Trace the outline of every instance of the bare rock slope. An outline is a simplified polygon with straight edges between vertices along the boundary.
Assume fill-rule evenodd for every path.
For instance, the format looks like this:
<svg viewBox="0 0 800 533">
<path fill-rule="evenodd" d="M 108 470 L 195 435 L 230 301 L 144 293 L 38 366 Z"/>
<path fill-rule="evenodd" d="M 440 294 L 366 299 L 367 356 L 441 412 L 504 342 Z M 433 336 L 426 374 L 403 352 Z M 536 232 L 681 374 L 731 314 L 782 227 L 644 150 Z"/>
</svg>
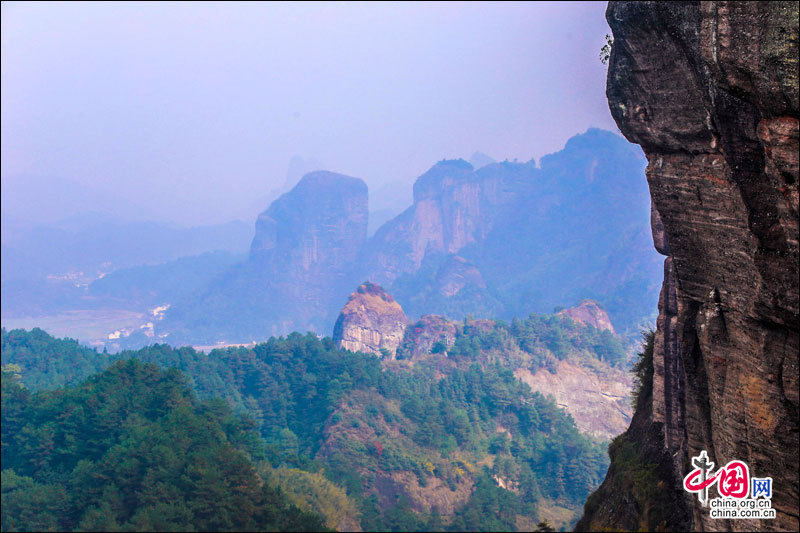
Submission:
<svg viewBox="0 0 800 533">
<path fill-rule="evenodd" d="M 573 418 L 579 430 L 601 439 L 611 439 L 623 432 L 631 421 L 632 410 L 630 402 L 631 378 L 625 370 L 599 365 L 592 367 L 579 364 L 573 361 L 562 360 L 558 363 L 557 372 L 552 373 L 545 369 L 541 369 L 535 373 L 525 368 L 514 369 L 514 376 L 530 386 L 531 390 L 553 396 L 558 406 L 567 410 Z"/>
</svg>

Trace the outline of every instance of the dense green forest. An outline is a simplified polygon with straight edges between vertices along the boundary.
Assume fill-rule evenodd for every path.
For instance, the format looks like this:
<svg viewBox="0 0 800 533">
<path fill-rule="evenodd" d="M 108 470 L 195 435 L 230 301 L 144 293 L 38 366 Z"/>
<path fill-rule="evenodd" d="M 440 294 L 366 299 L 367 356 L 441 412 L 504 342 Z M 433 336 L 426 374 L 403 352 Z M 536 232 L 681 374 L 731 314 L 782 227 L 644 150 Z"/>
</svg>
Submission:
<svg viewBox="0 0 800 533">
<path fill-rule="evenodd" d="M 600 330 L 560 316 L 532 314 L 524 320 L 516 318 L 509 324 L 503 321 L 466 321 L 457 331 L 454 345 L 448 348 L 440 344 L 433 347 L 433 353 L 446 352 L 449 357 L 471 360 L 492 361 L 514 368 L 527 367 L 534 372 L 544 367 L 554 373 L 558 362 L 577 352 L 583 352 L 612 366 L 623 366 L 627 361 L 626 352 L 621 340 L 608 330 Z M 495 356 L 487 360 L 487 355 Z"/>
<path fill-rule="evenodd" d="M 127 530 L 153 531 L 226 530 L 253 531 L 276 530 L 324 530 L 321 517 L 297 509 L 279 490 L 260 479 L 251 460 L 263 458 L 263 446 L 249 424 L 233 414 L 228 406 L 221 400 L 198 401 L 179 370 L 165 371 L 133 359 L 119 362 L 77 386 L 33 393 L 19 384 L 15 366 L 4 367 L 2 385 L 2 530 L 7 531 L 104 531 Z"/>
<path fill-rule="evenodd" d="M 502 353 L 503 342 L 527 347 L 535 368 L 581 349 L 621 364 L 622 352 L 601 333 L 559 318 L 533 317 L 488 329 L 463 327 L 448 354 L 434 353 L 413 361 L 382 361 L 374 356 L 337 350 L 330 339 L 296 333 L 248 348 L 232 348 L 205 353 L 159 345 L 112 355 L 82 347 L 75 341 L 54 339 L 40 330 L 2 332 L 2 364 L 20 376 L 8 401 L 19 406 L 7 409 L 5 387 L 3 399 L 3 467 L 17 484 L 33 491 L 62 490 L 68 492 L 103 468 L 127 472 L 115 478 L 108 469 L 97 474 L 107 485 L 97 484 L 88 505 L 53 509 L 51 515 L 60 528 L 82 527 L 105 504 L 116 510 L 115 524 L 128 529 L 146 529 L 149 506 L 129 500 L 144 489 L 126 486 L 131 460 L 174 463 L 166 457 L 147 457 L 144 449 L 157 450 L 156 442 L 201 440 L 209 450 L 202 457 L 240 457 L 242 472 L 249 457 L 269 486 L 278 485 L 298 508 L 322 513 L 326 526 L 344 528 L 354 523 L 366 530 L 521 530 L 535 528 L 543 508 L 577 509 L 605 474 L 608 462 L 603 445 L 578 432 L 569 414 L 516 379 L 504 360 L 491 354 Z M 130 482 L 150 484 L 169 501 L 184 501 L 184 473 L 173 482 L 140 477 Z M 126 372 L 160 375 L 135 386 Z M 84 403 L 109 402 L 117 402 L 88 416 Z M 178 522 L 194 504 L 187 500 L 171 516 Z M 17 512 L 4 493 L 3 520 Z M 155 412 L 147 399 L 156 397 L 171 408 Z M 117 360 L 107 372 L 78 383 Z M 191 400 L 187 386 L 207 403 Z M 76 438 L 90 424 L 88 438 Z M 261 524 L 254 513 L 249 524 Z M 148 363 L 170 370 L 161 373 Z M 209 524 L 199 529 L 225 528 Z"/>
</svg>

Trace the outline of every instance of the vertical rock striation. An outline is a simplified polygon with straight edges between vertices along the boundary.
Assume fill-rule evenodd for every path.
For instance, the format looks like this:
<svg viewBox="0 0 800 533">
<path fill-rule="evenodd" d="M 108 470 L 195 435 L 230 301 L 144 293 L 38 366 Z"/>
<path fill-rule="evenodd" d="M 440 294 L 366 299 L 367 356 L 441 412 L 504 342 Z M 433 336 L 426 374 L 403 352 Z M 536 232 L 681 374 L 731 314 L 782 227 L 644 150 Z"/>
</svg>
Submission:
<svg viewBox="0 0 800 533">
<path fill-rule="evenodd" d="M 369 240 L 360 259 L 361 278 L 378 282 L 400 300 L 409 316 L 417 317 L 432 313 L 458 318 L 468 315 L 506 317 L 550 312 L 555 306 L 589 297 L 603 304 L 619 330 L 629 329 L 654 312 L 661 260 L 650 246 L 648 189 L 641 178 L 645 161 L 642 151 L 611 132 L 591 129 L 570 139 L 562 150 L 535 161 L 490 163 L 477 169 L 464 160 L 442 160 L 417 179 L 414 188 L 414 205 L 384 225 Z"/>
<path fill-rule="evenodd" d="M 387 354 L 390 359 L 395 359 L 398 346 L 403 338 L 407 323 L 407 319 L 399 303 L 381 287 L 366 281 L 351 295 L 342 310 L 334 327 L 333 340 L 339 348 L 373 354 L 381 356 Z"/>
<path fill-rule="evenodd" d="M 178 303 L 171 308 L 164 322 L 164 329 L 169 332 L 171 342 L 215 343 L 220 340 L 239 342 L 247 340 L 263 340 L 271 335 L 283 335 L 293 331 L 329 331 L 335 321 L 338 307 L 358 280 L 354 275 L 358 255 L 366 240 L 368 212 L 368 193 L 366 184 L 360 179 L 325 171 L 315 171 L 305 175 L 294 188 L 277 199 L 257 218 L 255 232 L 247 260 L 231 268 L 215 279 L 193 299 Z"/>
<path fill-rule="evenodd" d="M 264 283 L 265 289 L 262 296 L 276 311 L 276 317 L 292 321 L 276 332 L 283 333 L 296 329 L 306 328 L 322 330 L 332 322 L 331 309 L 352 285 L 352 271 L 358 254 L 366 239 L 368 213 L 367 188 L 362 180 L 326 171 L 317 171 L 305 175 L 293 189 L 279 198 L 258 217 L 248 263 Z"/>
<path fill-rule="evenodd" d="M 671 493 L 675 498 L 676 516 L 688 510 L 693 530 L 798 530 L 798 78 L 798 2 L 610 2 L 606 16 L 615 36 L 606 86 L 610 110 L 625 137 L 643 147 L 648 159 L 647 176 L 653 203 L 653 233 L 656 249 L 666 256 L 655 342 L 653 396 L 645 431 L 637 432 L 649 447 L 657 444 L 672 457 Z M 682 493 L 679 482 L 688 471 L 688 460 L 703 449 L 718 466 L 738 458 L 748 463 L 752 475 L 774 478 L 772 505 L 778 511 L 776 520 L 712 520 L 696 499 Z M 633 496 L 611 493 L 598 509 L 588 509 L 578 528 L 622 527 L 609 518 Z M 614 483 L 614 458 L 602 490 Z"/>
</svg>

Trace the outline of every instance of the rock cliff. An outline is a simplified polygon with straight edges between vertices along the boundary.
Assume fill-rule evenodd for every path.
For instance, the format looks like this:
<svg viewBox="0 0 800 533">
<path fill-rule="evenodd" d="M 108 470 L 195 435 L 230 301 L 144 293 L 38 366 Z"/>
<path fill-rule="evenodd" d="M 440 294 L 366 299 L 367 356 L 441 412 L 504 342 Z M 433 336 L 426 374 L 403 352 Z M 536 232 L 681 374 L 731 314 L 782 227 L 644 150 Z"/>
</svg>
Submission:
<svg viewBox="0 0 800 533">
<path fill-rule="evenodd" d="M 224 273 L 184 301 L 174 301 L 158 331 L 172 343 L 213 344 L 219 341 L 246 342 L 297 331 L 330 332 L 346 295 L 365 278 L 383 286 L 402 304 L 407 315 L 414 318 L 433 313 L 459 318 L 469 315 L 508 319 L 533 313 L 547 313 L 566 302 L 592 298 L 604 306 L 618 331 L 635 331 L 643 318 L 653 318 L 661 272 L 661 257 L 652 249 L 649 234 L 649 195 L 643 179 L 644 157 L 641 150 L 613 133 L 592 129 L 569 140 L 563 149 L 538 161 L 488 163 L 477 170 L 464 160 L 440 161 L 415 181 L 413 206 L 383 225 L 367 240 L 367 188 L 361 180 L 323 171 L 309 173 L 258 217 L 248 260 Z"/>
<path fill-rule="evenodd" d="M 258 217 L 248 259 L 222 275 L 192 301 L 179 303 L 170 309 L 164 325 L 174 343 L 185 338 L 196 343 L 224 341 L 264 340 L 271 335 L 283 335 L 295 330 L 331 331 L 340 305 L 357 281 L 354 275 L 357 257 L 366 240 L 368 210 L 367 186 L 362 180 L 326 171 L 316 171 L 305 175 L 294 188 L 276 200 Z"/>
<path fill-rule="evenodd" d="M 350 297 L 342 310 L 334 327 L 333 340 L 339 348 L 379 355 L 387 355 L 391 359 L 395 358 L 397 349 L 403 337 L 407 323 L 407 319 L 400 305 L 382 287 L 365 281 Z"/>
<path fill-rule="evenodd" d="M 614 333 L 614 328 L 605 310 L 596 302 L 589 300 L 584 300 L 577 306 L 563 310 L 556 314 L 560 316 L 565 316 L 579 323 L 586 325 L 590 325 L 600 330 L 608 330 Z"/>
<path fill-rule="evenodd" d="M 454 344 L 457 333 L 457 324 L 439 315 L 424 315 L 415 323 L 408 326 L 397 352 L 398 359 L 414 359 L 423 354 L 432 352 L 435 348 L 437 352 L 445 351 Z"/>
<path fill-rule="evenodd" d="M 610 2 L 606 14 L 615 37 L 609 64 L 607 94 L 611 111 L 624 136 L 643 147 L 648 159 L 647 177 L 653 202 L 652 224 L 655 247 L 666 256 L 655 340 L 652 402 L 633 435 L 637 445 L 659 450 L 672 457 L 671 474 L 661 476 L 664 494 L 673 494 L 675 514 L 690 517 L 684 526 L 699 530 L 798 530 L 798 2 Z M 718 466 L 739 458 L 748 464 L 752 475 L 773 478 L 772 506 L 777 512 L 776 520 L 711 520 L 708 511 L 679 487 L 690 458 L 704 449 Z M 621 489 L 587 512 L 579 527 L 624 527 L 612 519 L 632 496 Z M 619 470 L 613 461 L 601 493 L 619 481 Z"/>
<path fill-rule="evenodd" d="M 552 395 L 558 405 L 570 412 L 579 430 L 601 439 L 611 439 L 624 432 L 631 420 L 632 409 L 630 403 L 631 378 L 624 370 L 597 365 L 593 368 L 565 360 L 558 362 L 557 370 L 554 374 L 545 369 L 538 370 L 535 374 L 524 368 L 514 370 L 514 376 L 530 386 L 532 390 L 548 395 Z"/>
<path fill-rule="evenodd" d="M 369 241 L 359 262 L 364 268 L 361 277 L 381 284 L 402 302 L 407 314 L 414 317 L 432 313 L 458 318 L 468 315 L 507 318 L 535 313 L 548 313 L 563 302 L 591 298 L 603 304 L 611 317 L 623 330 L 636 330 L 638 322 L 654 313 L 661 268 L 659 255 L 652 249 L 649 233 L 649 196 L 642 175 L 645 160 L 639 149 L 610 132 L 592 129 L 569 140 L 562 151 L 541 158 L 539 165 L 532 161 L 491 163 L 476 169 L 464 160 L 442 160 L 415 181 L 413 206 L 381 227 Z"/>
<path fill-rule="evenodd" d="M 392 282 L 404 273 L 416 273 L 422 266 L 426 255 L 455 253 L 468 244 L 485 236 L 493 223 L 491 215 L 503 198 L 497 179 L 489 180 L 480 179 L 473 171 L 473 166 L 463 160 L 446 160 L 438 163 L 417 179 L 414 185 L 414 205 L 398 217 L 378 230 L 370 245 L 368 254 L 369 268 L 380 273 L 382 282 Z"/>
<path fill-rule="evenodd" d="M 529 385 L 532 390 L 552 396 L 558 405 L 568 411 L 580 430 L 601 439 L 611 439 L 624 431 L 631 420 L 632 410 L 630 403 L 631 378 L 628 372 L 576 351 L 572 352 L 567 359 L 558 360 L 553 356 L 553 365 L 550 370 L 533 365 L 529 354 L 524 354 L 517 342 L 508 342 L 499 348 L 487 349 L 480 355 L 475 356 L 470 360 L 484 364 L 498 364 L 512 371 L 517 379 Z M 447 355 L 466 327 L 473 333 L 487 334 L 500 333 L 496 323 L 490 320 L 482 319 L 454 322 L 438 315 L 425 315 L 418 321 L 408 325 L 397 352 L 397 359 L 418 360 L 431 353 Z"/>
</svg>

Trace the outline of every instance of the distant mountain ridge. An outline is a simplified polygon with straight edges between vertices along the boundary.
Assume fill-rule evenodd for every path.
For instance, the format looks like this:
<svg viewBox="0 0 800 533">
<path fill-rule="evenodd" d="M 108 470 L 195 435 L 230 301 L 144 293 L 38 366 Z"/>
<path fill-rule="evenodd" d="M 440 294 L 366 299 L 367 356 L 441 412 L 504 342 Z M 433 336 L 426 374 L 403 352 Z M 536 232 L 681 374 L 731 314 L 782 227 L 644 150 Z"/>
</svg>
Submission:
<svg viewBox="0 0 800 533">
<path fill-rule="evenodd" d="M 508 162 L 490 163 L 477 170 L 465 160 L 442 160 L 415 181 L 413 205 L 383 225 L 367 240 L 367 188 L 362 180 L 330 172 L 311 172 L 259 216 L 249 258 L 195 296 L 171 307 L 161 326 L 171 342 L 250 341 L 298 330 L 331 331 L 339 309 L 354 286 L 366 279 L 381 285 L 394 295 L 412 319 L 431 312 L 459 319 L 467 315 L 503 318 L 550 312 L 555 306 L 573 304 L 590 297 L 605 308 L 618 332 L 634 331 L 643 318 L 653 315 L 660 269 L 649 231 L 649 194 L 642 179 L 645 161 L 639 150 L 611 132 L 592 129 L 569 140 L 563 151 L 541 158 L 541 164 Z"/>
<path fill-rule="evenodd" d="M 359 179 L 325 171 L 317 171 L 305 175 L 293 189 L 280 197 L 257 218 L 255 236 L 251 244 L 249 257 L 225 273 L 193 298 L 178 302 L 169 311 L 162 327 L 169 342 L 187 342 L 213 343 L 220 340 L 257 339 L 296 331 L 322 330 L 322 326 L 329 324 L 331 329 L 342 300 L 357 283 L 353 281 L 355 261 L 366 239 L 368 214 L 366 185 Z"/>
<path fill-rule="evenodd" d="M 649 205 L 647 185 L 641 181 L 645 163 L 640 151 L 610 132 L 592 129 L 571 139 L 562 151 L 542 158 L 540 169 L 533 163 L 493 163 L 476 170 L 464 160 L 442 161 L 420 177 L 414 185 L 414 205 L 378 230 L 366 246 L 361 262 L 365 269 L 361 277 L 383 285 L 397 298 L 411 317 L 434 312 L 460 318 L 467 314 L 508 318 L 534 312 L 550 312 L 555 306 L 575 303 L 589 297 L 603 304 L 621 332 L 632 327 L 640 318 L 652 314 L 660 266 L 649 233 Z"/>
<path fill-rule="evenodd" d="M 154 265 L 211 252 L 233 255 L 244 254 L 252 238 L 253 230 L 239 220 L 217 225 L 186 228 L 149 221 L 132 221 L 102 213 L 84 213 L 50 224 L 31 223 L 3 214 L 2 222 L 2 317 L 35 316 L 55 314 L 66 310 L 87 309 L 113 305 L 113 301 L 100 301 L 88 291 L 88 285 L 107 274 L 122 269 Z M 140 277 L 134 287 L 120 287 L 120 292 L 106 295 L 121 302 L 122 308 L 131 309 L 132 302 L 125 295 L 133 290 L 152 292 L 161 282 L 158 278 L 151 279 L 153 287 L 145 287 L 146 280 Z M 199 272 L 191 270 L 198 262 L 183 262 L 184 272 L 177 274 L 179 278 L 197 279 Z"/>
</svg>

